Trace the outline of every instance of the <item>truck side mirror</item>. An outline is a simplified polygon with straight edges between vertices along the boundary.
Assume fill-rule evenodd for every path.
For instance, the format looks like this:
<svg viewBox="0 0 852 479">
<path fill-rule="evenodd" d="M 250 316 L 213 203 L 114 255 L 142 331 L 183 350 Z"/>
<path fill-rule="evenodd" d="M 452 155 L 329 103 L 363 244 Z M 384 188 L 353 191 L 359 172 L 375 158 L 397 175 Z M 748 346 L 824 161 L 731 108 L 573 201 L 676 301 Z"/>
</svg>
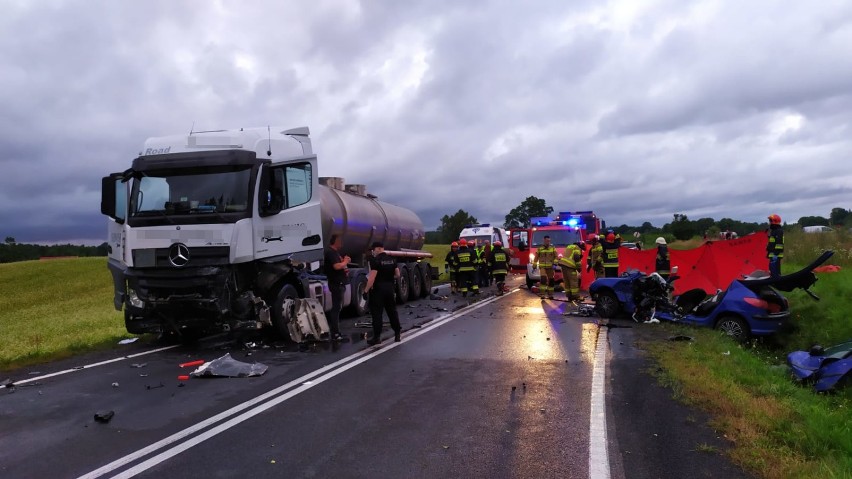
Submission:
<svg viewBox="0 0 852 479">
<path fill-rule="evenodd" d="M 102 180 L 101 213 L 107 216 L 114 218 L 116 217 L 115 211 L 116 203 L 116 193 L 115 178 L 111 176 L 101 178 Z"/>
</svg>

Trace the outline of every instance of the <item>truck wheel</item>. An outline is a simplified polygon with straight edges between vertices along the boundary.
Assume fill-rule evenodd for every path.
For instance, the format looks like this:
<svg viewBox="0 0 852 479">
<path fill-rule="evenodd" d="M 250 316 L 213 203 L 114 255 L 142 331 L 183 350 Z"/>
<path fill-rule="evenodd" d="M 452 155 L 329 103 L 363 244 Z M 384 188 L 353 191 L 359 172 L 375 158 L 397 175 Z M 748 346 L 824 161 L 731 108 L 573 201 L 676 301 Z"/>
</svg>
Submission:
<svg viewBox="0 0 852 479">
<path fill-rule="evenodd" d="M 420 263 L 419 268 L 422 282 L 421 297 L 425 298 L 429 296 L 431 292 L 432 284 L 431 267 L 429 263 Z"/>
<path fill-rule="evenodd" d="M 368 303 L 368 297 L 364 292 L 367 282 L 367 278 L 361 274 L 356 280 L 353 286 L 353 297 L 351 301 L 351 307 L 356 316 L 365 316 L 369 310 Z"/>
<path fill-rule="evenodd" d="M 408 268 L 404 265 L 399 266 L 400 272 L 400 277 L 396 284 L 396 300 L 398 304 L 404 304 L 407 300 L 409 296 L 409 279 Z"/>
<path fill-rule="evenodd" d="M 610 291 L 604 291 L 599 293 L 595 301 L 595 309 L 599 316 L 603 318 L 614 318 L 618 313 L 620 309 L 620 304 L 615 294 Z"/>
<path fill-rule="evenodd" d="M 715 328 L 729 336 L 737 342 L 742 343 L 748 339 L 750 335 L 750 330 L 748 325 L 740 317 L 733 315 L 723 315 L 716 323 Z"/>
<path fill-rule="evenodd" d="M 412 301 L 417 299 L 421 296 L 422 282 L 422 278 L 420 272 L 419 264 L 409 265 L 410 280 L 409 285 L 409 295 L 408 300 Z"/>
<path fill-rule="evenodd" d="M 272 306 L 272 321 L 275 331 L 283 338 L 288 339 L 290 336 L 288 325 L 292 317 L 293 300 L 298 299 L 299 295 L 295 287 L 290 284 L 286 284 L 281 287 Z"/>
</svg>

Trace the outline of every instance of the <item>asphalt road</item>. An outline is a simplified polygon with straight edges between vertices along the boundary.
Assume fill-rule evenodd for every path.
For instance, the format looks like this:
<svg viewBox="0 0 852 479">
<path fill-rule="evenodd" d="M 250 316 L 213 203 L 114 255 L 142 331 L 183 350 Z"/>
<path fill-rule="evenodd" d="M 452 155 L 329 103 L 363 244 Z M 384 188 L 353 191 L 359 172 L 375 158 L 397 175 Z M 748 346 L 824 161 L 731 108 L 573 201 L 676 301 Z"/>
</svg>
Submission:
<svg viewBox="0 0 852 479">
<path fill-rule="evenodd" d="M 458 298 L 427 300 L 399 307 L 405 331 L 401 344 L 387 340 L 377 347 L 368 347 L 354 319 L 342 321 L 351 341 L 338 345 L 322 344 L 306 348 L 248 337 L 249 346 L 214 337 L 193 347 L 182 346 L 49 377 L 44 375 L 161 347 L 135 343 L 116 352 L 88 355 L 15 373 L 19 387 L 0 391 L 0 476 L 7 478 L 64 477 L 218 477 L 456 478 L 747 477 L 724 459 L 725 442 L 706 425 L 706 417 L 677 403 L 647 374 L 648 362 L 634 345 L 636 329 L 600 327 L 594 318 L 561 315 L 569 304 L 558 301 L 542 302 L 523 288 L 498 298 L 486 295 L 475 302 Z M 189 371 L 178 364 L 197 359 L 212 360 L 226 353 L 241 361 L 266 363 L 268 370 L 262 377 L 177 380 Z M 600 413 L 595 413 L 593 384 L 596 356 L 599 362 Z M 114 411 L 109 423 L 94 422 L 95 412 Z"/>
</svg>

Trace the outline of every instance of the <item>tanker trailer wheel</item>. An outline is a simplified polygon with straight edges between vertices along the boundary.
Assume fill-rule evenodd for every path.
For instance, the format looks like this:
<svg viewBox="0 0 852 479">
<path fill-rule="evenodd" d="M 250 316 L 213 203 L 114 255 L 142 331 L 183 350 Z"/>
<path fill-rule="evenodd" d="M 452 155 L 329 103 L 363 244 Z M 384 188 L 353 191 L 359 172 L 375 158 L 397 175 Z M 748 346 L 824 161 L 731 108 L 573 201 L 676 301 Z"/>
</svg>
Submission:
<svg viewBox="0 0 852 479">
<path fill-rule="evenodd" d="M 272 308 L 272 322 L 275 330 L 281 337 L 287 339 L 291 337 L 288 329 L 288 324 L 295 313 L 293 300 L 298 299 L 299 295 L 295 287 L 290 284 L 284 284 L 277 294 L 275 301 Z"/>
<path fill-rule="evenodd" d="M 419 264 L 414 264 L 408 265 L 409 272 L 410 274 L 409 293 L 408 300 L 413 301 L 420 298 L 422 293 L 422 279 L 420 271 Z"/>
<path fill-rule="evenodd" d="M 407 300 L 409 296 L 409 276 L 408 269 L 406 265 L 399 265 L 400 272 L 400 276 L 396 284 L 396 300 L 398 304 L 404 304 Z"/>
<path fill-rule="evenodd" d="M 429 297 L 431 293 L 432 284 L 431 267 L 429 263 L 423 262 L 419 264 L 419 269 L 422 283 L 421 296 L 423 298 Z"/>
<path fill-rule="evenodd" d="M 351 307 L 356 316 L 365 316 L 369 310 L 368 298 L 364 291 L 367 283 L 367 278 L 363 275 L 359 275 L 352 285 L 352 289 L 354 296 L 351 301 Z"/>
</svg>

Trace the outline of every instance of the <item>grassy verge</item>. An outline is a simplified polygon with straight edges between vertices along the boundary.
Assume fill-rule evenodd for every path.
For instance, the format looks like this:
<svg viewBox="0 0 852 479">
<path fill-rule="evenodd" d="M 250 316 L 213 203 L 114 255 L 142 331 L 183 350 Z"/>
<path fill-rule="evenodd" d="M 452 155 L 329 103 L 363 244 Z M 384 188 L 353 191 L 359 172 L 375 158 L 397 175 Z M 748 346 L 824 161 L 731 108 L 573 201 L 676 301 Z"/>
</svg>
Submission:
<svg viewBox="0 0 852 479">
<path fill-rule="evenodd" d="M 0 369 L 24 366 L 68 356 L 81 351 L 104 348 L 115 343 L 120 338 L 129 336 L 124 327 L 122 314 L 114 310 L 112 303 L 112 281 L 104 258 L 77 258 L 0 264 L 0 350 Z"/>
<path fill-rule="evenodd" d="M 438 244 L 436 245 L 424 245 L 422 249 L 431 253 L 434 256 L 426 261 L 432 266 L 438 268 L 440 275 L 437 283 L 440 283 L 449 281 L 448 273 L 447 275 L 444 270 L 445 261 L 444 261 L 447 254 L 450 250 L 450 245 Z"/>
<path fill-rule="evenodd" d="M 851 478 L 852 471 L 852 390 L 833 395 L 818 395 L 806 386 L 800 386 L 791 381 L 785 362 L 787 352 L 807 348 L 816 343 L 829 346 L 852 338 L 852 325 L 847 314 L 852 308 L 852 271 L 845 269 L 838 273 L 818 274 L 819 280 L 813 289 L 822 299 L 818 303 L 800 291 L 787 294 L 792 310 L 792 327 L 784 333 L 741 347 L 713 331 L 670 325 L 664 327 L 695 337 L 695 342 L 648 342 L 645 346 L 660 366 L 659 381 L 671 387 L 677 399 L 707 410 L 714 418 L 712 426 L 722 432 L 734 445 L 731 454 L 733 460 L 758 477 L 775 478 Z M 792 257 L 811 261 L 819 252 L 798 246 L 809 254 Z M 802 267 L 789 262 L 783 265 L 786 274 Z"/>
</svg>

